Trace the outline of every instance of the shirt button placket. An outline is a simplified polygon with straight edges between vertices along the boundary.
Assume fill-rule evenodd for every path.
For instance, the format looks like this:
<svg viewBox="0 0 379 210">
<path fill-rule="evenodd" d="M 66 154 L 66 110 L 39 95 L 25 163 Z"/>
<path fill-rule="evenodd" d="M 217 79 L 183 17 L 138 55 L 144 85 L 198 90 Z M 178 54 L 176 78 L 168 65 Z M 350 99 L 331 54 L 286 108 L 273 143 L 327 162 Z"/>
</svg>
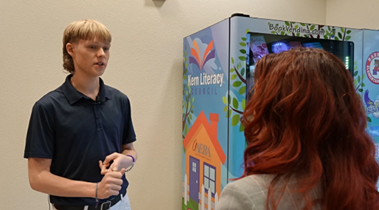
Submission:
<svg viewBox="0 0 379 210">
<path fill-rule="evenodd" d="M 99 110 L 101 103 L 99 102 L 95 102 L 94 107 L 95 116 L 96 120 L 95 118 L 97 130 L 99 132 L 103 131 L 102 130 L 102 128 L 99 115 Z"/>
</svg>

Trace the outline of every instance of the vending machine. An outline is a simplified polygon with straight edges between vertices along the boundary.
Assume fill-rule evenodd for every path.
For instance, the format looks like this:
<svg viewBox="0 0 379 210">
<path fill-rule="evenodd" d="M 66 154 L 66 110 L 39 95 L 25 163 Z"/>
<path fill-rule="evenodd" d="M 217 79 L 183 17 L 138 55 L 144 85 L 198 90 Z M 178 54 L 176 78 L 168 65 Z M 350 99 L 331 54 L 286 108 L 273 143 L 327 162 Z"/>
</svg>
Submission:
<svg viewBox="0 0 379 210">
<path fill-rule="evenodd" d="M 354 78 L 354 84 L 358 93 L 365 99 L 368 111 L 368 129 L 375 140 L 379 143 L 379 99 L 379 90 L 374 89 L 379 82 L 379 32 L 373 31 L 305 23 L 255 18 L 240 14 L 236 14 L 231 17 L 184 38 L 183 43 L 183 73 L 182 156 L 182 210 L 195 210 L 214 209 L 218 202 L 222 189 L 231 179 L 241 177 L 243 172 L 243 153 L 246 145 L 242 126 L 240 119 L 245 108 L 249 90 L 253 85 L 255 63 L 265 54 L 281 52 L 296 47 L 310 47 L 323 49 L 332 53 L 342 60 Z M 363 50 L 365 45 L 370 47 Z"/>
</svg>

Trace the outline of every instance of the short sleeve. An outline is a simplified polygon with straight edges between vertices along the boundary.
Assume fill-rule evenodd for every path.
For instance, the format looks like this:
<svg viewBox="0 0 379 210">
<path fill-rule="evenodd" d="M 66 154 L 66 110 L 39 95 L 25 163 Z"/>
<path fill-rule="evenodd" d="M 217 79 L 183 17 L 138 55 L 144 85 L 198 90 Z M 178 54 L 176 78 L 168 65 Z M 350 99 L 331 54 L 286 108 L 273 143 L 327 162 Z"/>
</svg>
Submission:
<svg viewBox="0 0 379 210">
<path fill-rule="evenodd" d="M 123 145 L 131 143 L 135 141 L 136 139 L 136 137 L 132 121 L 131 111 L 131 107 L 129 99 L 126 96 L 126 99 L 124 107 L 124 123 L 123 138 L 122 143 Z"/>
<path fill-rule="evenodd" d="M 237 184 L 235 183 L 231 183 L 227 185 L 226 186 L 223 190 L 220 197 L 220 200 L 216 207 L 216 210 L 255 210 L 254 205 L 248 195 L 243 190 L 239 189 Z"/>
<path fill-rule="evenodd" d="M 44 106 L 41 103 L 37 102 L 33 107 L 29 123 L 26 140 L 26 144 L 24 154 L 24 158 L 34 157 L 37 158 L 46 158 L 50 159 L 53 157 L 54 143 L 54 126 L 53 109 L 49 110 Z"/>
</svg>

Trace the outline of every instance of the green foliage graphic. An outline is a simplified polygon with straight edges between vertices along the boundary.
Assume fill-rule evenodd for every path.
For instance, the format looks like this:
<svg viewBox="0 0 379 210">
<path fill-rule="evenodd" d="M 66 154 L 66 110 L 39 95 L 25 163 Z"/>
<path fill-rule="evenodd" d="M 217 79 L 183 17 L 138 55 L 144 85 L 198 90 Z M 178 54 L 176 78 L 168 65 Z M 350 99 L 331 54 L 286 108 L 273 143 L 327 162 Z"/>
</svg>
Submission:
<svg viewBox="0 0 379 210">
<path fill-rule="evenodd" d="M 270 27 L 270 33 L 278 35 L 286 35 L 290 36 L 310 38 L 324 39 L 335 40 L 348 41 L 352 38 L 350 35 L 352 31 L 345 28 L 340 28 L 340 31 L 336 31 L 337 29 L 333 26 L 329 26 L 327 27 L 323 25 L 311 24 L 293 22 L 285 21 L 285 27 L 281 26 L 278 24 L 273 25 L 273 24 L 269 22 L 268 25 L 272 27 Z M 281 27 L 281 30 L 274 30 L 279 28 Z"/>
<path fill-rule="evenodd" d="M 365 87 L 364 81 L 363 81 L 365 77 L 364 76 L 366 75 L 362 74 L 361 76 L 359 75 L 357 61 L 355 61 L 354 64 L 354 84 L 355 90 L 358 94 L 361 98 L 361 96 L 363 93 L 363 87 Z M 372 122 L 371 118 L 368 116 L 367 115 L 367 120 L 368 122 Z"/>
<path fill-rule="evenodd" d="M 238 44 L 242 47 L 239 51 L 239 55 L 236 59 L 231 56 L 231 61 L 230 78 L 231 88 L 236 89 L 238 93 L 242 95 L 246 93 L 246 81 L 245 77 L 246 71 L 245 67 L 246 65 L 246 59 L 247 47 L 249 47 L 247 44 L 248 40 L 244 37 L 241 37 L 241 42 Z M 242 124 L 240 123 L 240 119 L 245 108 L 246 100 L 243 98 L 241 102 L 235 96 L 228 95 L 227 97 L 223 96 L 222 100 L 225 105 L 223 111 L 226 112 L 226 117 L 231 119 L 230 121 L 232 126 L 239 126 L 239 131 L 242 132 L 244 128 Z M 245 32 L 247 33 L 250 31 L 248 30 Z"/>
<path fill-rule="evenodd" d="M 193 117 L 194 104 L 195 98 L 191 94 L 191 88 L 189 84 L 187 83 L 188 61 L 189 61 L 188 54 L 186 51 L 186 46 L 185 49 L 183 59 L 183 91 L 182 116 L 182 138 L 184 139 L 188 132 L 191 124 L 191 121 Z"/>
</svg>

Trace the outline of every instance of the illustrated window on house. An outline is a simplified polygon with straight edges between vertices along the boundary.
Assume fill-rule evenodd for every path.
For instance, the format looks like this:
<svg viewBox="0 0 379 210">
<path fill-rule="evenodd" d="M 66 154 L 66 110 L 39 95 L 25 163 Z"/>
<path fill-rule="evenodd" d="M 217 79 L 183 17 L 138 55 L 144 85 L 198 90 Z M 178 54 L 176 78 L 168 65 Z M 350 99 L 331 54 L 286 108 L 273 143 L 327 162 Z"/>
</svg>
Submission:
<svg viewBox="0 0 379 210">
<path fill-rule="evenodd" d="M 196 163 L 192 162 L 192 171 L 196 173 Z"/>
<path fill-rule="evenodd" d="M 204 184 L 205 192 L 209 194 L 208 189 L 210 189 L 213 198 L 215 196 L 216 188 L 215 190 L 216 176 L 215 167 L 212 166 L 205 163 L 204 164 Z"/>
</svg>

